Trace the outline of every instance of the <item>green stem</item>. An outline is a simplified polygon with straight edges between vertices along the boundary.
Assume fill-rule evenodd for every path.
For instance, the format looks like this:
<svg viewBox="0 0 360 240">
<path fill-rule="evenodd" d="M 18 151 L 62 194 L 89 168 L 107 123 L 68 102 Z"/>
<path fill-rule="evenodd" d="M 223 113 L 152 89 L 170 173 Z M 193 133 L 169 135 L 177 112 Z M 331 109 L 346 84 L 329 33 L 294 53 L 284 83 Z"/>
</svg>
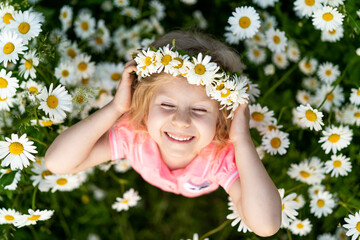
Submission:
<svg viewBox="0 0 360 240">
<path fill-rule="evenodd" d="M 285 191 L 285 193 L 293 192 L 293 191 L 306 185 L 307 184 L 303 183 L 301 184 L 300 184 L 292 188 Z"/>
<path fill-rule="evenodd" d="M 127 184 L 129 182 L 125 179 L 118 178 L 114 173 L 113 173 L 109 171 L 109 173 L 110 177 L 111 177 L 115 180 L 121 185 L 122 185 L 122 186 Z"/>
<path fill-rule="evenodd" d="M 35 138 L 28 136 L 27 137 L 27 138 L 33 141 L 37 142 L 42 145 L 46 147 L 47 148 L 48 148 L 48 144 L 45 143 Z"/>
<path fill-rule="evenodd" d="M 54 204 L 55 202 L 57 212 L 60 219 L 60 223 L 65 232 L 66 236 L 67 236 L 66 239 L 70 239 L 71 237 L 71 232 L 69 227 L 61 210 L 60 206 L 58 202 L 57 195 L 55 194 L 51 194 Z"/>
<path fill-rule="evenodd" d="M 221 230 L 233 220 L 230 219 L 228 220 L 227 220 L 217 227 L 218 228 L 213 229 L 206 233 L 198 239 L 201 240 L 202 240 L 209 236 L 218 232 Z"/>
<path fill-rule="evenodd" d="M 337 202 L 339 203 L 339 205 L 343 206 L 345 209 L 353 215 L 354 215 L 353 211 L 350 210 L 347 204 L 341 201 Z"/>
<path fill-rule="evenodd" d="M 292 236 L 290 231 L 287 229 L 287 232 L 288 240 L 292 240 Z"/>
<path fill-rule="evenodd" d="M 36 195 L 38 188 L 38 186 L 36 186 L 33 193 L 32 200 L 32 209 L 35 210 L 36 208 L 35 207 L 35 203 Z"/>
<path fill-rule="evenodd" d="M 35 230 L 34 231 L 34 227 L 32 225 L 28 225 L 28 226 L 31 231 L 34 238 L 32 238 L 36 240 L 39 239 Z"/>
<path fill-rule="evenodd" d="M 277 125 L 279 123 L 283 113 L 288 107 L 285 106 L 281 108 L 277 121 Z"/>
<path fill-rule="evenodd" d="M 288 70 L 280 79 L 280 80 L 275 83 L 263 96 L 261 100 L 263 102 L 269 94 L 270 94 L 279 86 L 286 80 L 288 79 L 288 78 L 297 67 L 299 65 L 295 64 L 294 63 L 293 67 Z"/>
</svg>

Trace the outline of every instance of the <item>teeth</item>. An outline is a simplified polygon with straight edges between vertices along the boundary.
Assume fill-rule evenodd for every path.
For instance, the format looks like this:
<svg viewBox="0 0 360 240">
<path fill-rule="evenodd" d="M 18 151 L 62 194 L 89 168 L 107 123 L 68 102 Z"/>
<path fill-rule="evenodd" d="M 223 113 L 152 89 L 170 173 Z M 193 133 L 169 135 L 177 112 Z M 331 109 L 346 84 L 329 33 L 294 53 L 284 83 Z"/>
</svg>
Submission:
<svg viewBox="0 0 360 240">
<path fill-rule="evenodd" d="M 174 136 L 169 133 L 167 133 L 168 136 L 176 140 L 181 141 L 187 141 L 191 139 L 193 137 L 185 138 L 181 138 Z"/>
</svg>

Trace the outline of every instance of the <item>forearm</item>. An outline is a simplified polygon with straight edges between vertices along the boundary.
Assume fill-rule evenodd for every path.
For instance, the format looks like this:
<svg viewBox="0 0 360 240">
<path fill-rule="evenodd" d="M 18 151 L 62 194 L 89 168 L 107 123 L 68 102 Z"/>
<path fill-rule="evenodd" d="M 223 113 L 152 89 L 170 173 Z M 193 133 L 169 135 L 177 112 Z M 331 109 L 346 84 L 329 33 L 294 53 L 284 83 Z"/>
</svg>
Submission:
<svg viewBox="0 0 360 240">
<path fill-rule="evenodd" d="M 122 113 L 118 111 L 113 102 L 110 102 L 109 104 L 94 113 L 87 118 L 77 123 L 60 134 L 49 147 L 45 156 L 45 162 L 47 167 L 55 172 L 71 172 L 83 161 L 87 158 L 94 145 L 99 139 L 114 123 L 122 114 Z"/>
<path fill-rule="evenodd" d="M 236 162 L 239 173 L 241 185 L 241 197 L 237 205 L 241 210 L 245 223 L 255 232 L 267 234 L 267 232 L 271 233 L 274 228 L 280 227 L 281 219 L 281 200 L 277 189 L 268 174 L 260 159 L 259 158 L 251 138 L 250 133 L 244 133 L 234 145 Z M 270 231 L 267 231 L 267 226 Z"/>
</svg>

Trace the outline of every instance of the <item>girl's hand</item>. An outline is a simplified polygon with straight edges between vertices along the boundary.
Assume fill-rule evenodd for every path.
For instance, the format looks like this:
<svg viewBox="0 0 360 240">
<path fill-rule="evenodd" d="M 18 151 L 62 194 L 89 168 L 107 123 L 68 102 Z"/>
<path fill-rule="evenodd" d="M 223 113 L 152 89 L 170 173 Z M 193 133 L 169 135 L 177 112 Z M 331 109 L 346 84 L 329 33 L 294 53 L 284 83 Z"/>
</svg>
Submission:
<svg viewBox="0 0 360 240">
<path fill-rule="evenodd" d="M 134 60 L 131 60 L 126 63 L 123 71 L 121 80 L 111 104 L 113 104 L 120 114 L 122 114 L 126 112 L 130 109 L 132 94 L 132 85 L 135 80 L 136 80 L 136 74 L 133 72 L 137 72 L 136 63 Z"/>
<path fill-rule="evenodd" d="M 248 106 L 248 104 L 240 104 L 235 111 L 233 119 L 231 123 L 231 125 L 229 135 L 230 140 L 234 143 L 238 141 L 243 135 L 248 134 L 249 136 L 249 130 L 250 112 Z"/>
</svg>

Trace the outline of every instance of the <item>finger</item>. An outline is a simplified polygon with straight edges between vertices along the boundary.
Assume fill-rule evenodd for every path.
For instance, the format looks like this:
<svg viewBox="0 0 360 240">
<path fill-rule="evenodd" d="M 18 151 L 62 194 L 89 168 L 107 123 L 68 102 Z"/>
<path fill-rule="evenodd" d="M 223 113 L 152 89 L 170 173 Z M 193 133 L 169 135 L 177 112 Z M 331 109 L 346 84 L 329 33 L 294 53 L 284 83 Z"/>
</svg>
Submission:
<svg viewBox="0 0 360 240">
<path fill-rule="evenodd" d="M 134 65 L 135 66 L 136 65 L 136 61 L 135 60 L 131 60 L 129 61 L 125 64 L 125 68 L 129 66 Z"/>
</svg>

